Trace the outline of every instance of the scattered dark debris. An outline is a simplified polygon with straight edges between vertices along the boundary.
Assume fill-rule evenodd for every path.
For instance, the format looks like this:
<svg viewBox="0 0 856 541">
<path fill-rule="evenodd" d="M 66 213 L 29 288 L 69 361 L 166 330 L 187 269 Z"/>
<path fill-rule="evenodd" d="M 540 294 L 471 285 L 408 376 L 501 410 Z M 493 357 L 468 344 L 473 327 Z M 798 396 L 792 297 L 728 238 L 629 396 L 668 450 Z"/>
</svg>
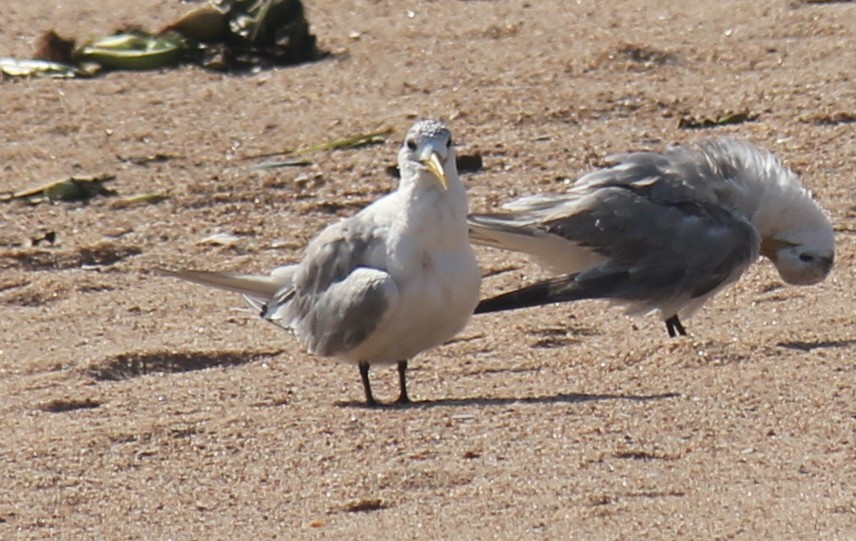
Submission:
<svg viewBox="0 0 856 541">
<path fill-rule="evenodd" d="M 157 204 L 170 199 L 170 195 L 162 193 L 146 193 L 115 199 L 110 203 L 109 208 L 114 209 L 122 209 L 140 206 L 151 205 Z"/>
<path fill-rule="evenodd" d="M 49 30 L 41 35 L 36 42 L 35 58 L 37 59 L 69 65 L 74 64 L 73 53 L 75 46 L 75 40 L 64 38 L 59 35 L 53 30 Z"/>
<path fill-rule="evenodd" d="M 481 154 L 470 154 L 472 155 L 463 154 L 456 157 L 456 165 L 459 173 L 463 174 L 477 172 L 483 170 L 483 159 Z"/>
<path fill-rule="evenodd" d="M 83 409 L 93 409 L 101 406 L 100 402 L 87 397 L 86 399 L 56 399 L 44 404 L 39 407 L 42 411 L 53 413 L 60 413 Z"/>
<path fill-rule="evenodd" d="M 133 164 L 135 165 L 146 166 L 151 163 L 163 163 L 172 160 L 184 158 L 181 156 L 159 153 L 148 155 L 137 155 L 125 156 L 117 155 L 116 158 L 120 161 Z"/>
<path fill-rule="evenodd" d="M 532 346 L 534 348 L 550 349 L 559 348 L 571 345 L 580 344 L 582 340 L 574 338 L 548 337 L 536 341 Z"/>
<path fill-rule="evenodd" d="M 589 506 L 603 506 L 617 503 L 623 498 L 652 498 L 675 497 L 683 497 L 687 494 L 683 491 L 677 490 L 641 490 L 637 491 L 630 491 L 613 495 L 607 495 L 605 494 L 593 496 L 589 498 Z"/>
<path fill-rule="evenodd" d="M 131 353 L 121 354 L 91 366 L 86 371 L 87 375 L 98 381 L 118 381 L 153 374 L 163 374 L 178 373 L 202 370 L 209 368 L 237 366 L 249 363 L 258 359 L 274 357 L 281 354 L 283 350 L 248 352 L 240 351 L 184 352 L 174 352 L 170 351 Z"/>
<path fill-rule="evenodd" d="M 345 512 L 370 512 L 385 509 L 389 506 L 378 498 L 367 498 L 348 503 L 344 507 Z"/>
<path fill-rule="evenodd" d="M 303 172 L 291 178 L 285 176 L 275 175 L 266 176 L 261 182 L 262 188 L 275 190 L 295 188 L 298 200 L 303 195 L 302 191 L 316 189 L 327 184 L 327 180 L 322 172 L 317 171 L 311 172 Z M 253 169 L 260 169 L 257 165 Z"/>
<path fill-rule="evenodd" d="M 62 270 L 87 266 L 109 266 L 129 257 L 141 254 L 142 250 L 135 246 L 129 246 L 118 245 L 108 241 L 103 241 L 93 245 L 67 250 L 19 249 L 0 251 L 0 269 L 18 267 L 31 271 L 48 270 Z"/>
<path fill-rule="evenodd" d="M 56 233 L 53 231 L 48 231 L 46 232 L 37 234 L 36 236 L 31 237 L 30 241 L 30 245 L 34 247 L 39 245 L 40 243 L 45 242 L 51 245 L 55 244 L 56 238 Z"/>
<path fill-rule="evenodd" d="M 266 161 L 252 166 L 253 169 L 261 170 L 264 169 L 271 169 L 287 167 L 306 167 L 314 164 L 314 162 L 307 160 L 295 159 L 297 160 L 280 160 Z"/>
<path fill-rule="evenodd" d="M 483 157 L 479 154 L 475 154 L 467 155 L 462 155 L 456 156 L 456 163 L 457 169 L 460 174 L 465 174 L 477 172 L 483 169 Z M 386 173 L 393 178 L 400 178 L 400 174 L 397 165 L 391 165 L 386 167 Z"/>
<path fill-rule="evenodd" d="M 481 457 L 481 453 L 480 453 L 476 451 L 470 450 L 465 452 L 462 456 L 462 458 L 470 460 L 473 459 L 477 459 Z"/>
<path fill-rule="evenodd" d="M 188 426 L 190 427 L 178 428 L 173 428 L 169 429 L 168 433 L 171 438 L 175 439 L 181 439 L 190 437 L 194 435 L 204 433 L 204 431 L 194 426 Z"/>
<path fill-rule="evenodd" d="M 648 461 L 651 460 L 661 460 L 670 461 L 677 460 L 681 457 L 674 455 L 668 455 L 636 450 L 628 450 L 626 451 L 621 451 L 614 453 L 613 457 L 620 459 L 627 459 Z"/>
<path fill-rule="evenodd" d="M 498 25 L 493 25 L 488 28 L 482 33 L 486 38 L 497 40 L 514 36 L 519 33 L 523 26 L 523 21 L 518 21 L 520 22 L 509 23 Z"/>
<path fill-rule="evenodd" d="M 14 249 L 0 251 L 0 269 L 18 267 L 32 271 L 73 269 L 86 266 L 105 266 L 112 265 L 126 258 L 141 254 L 142 250 L 135 246 L 125 246 L 117 245 L 109 241 L 103 241 L 92 245 L 70 250 Z"/>
<path fill-rule="evenodd" d="M 618 494 L 621 498 L 651 498 L 674 497 L 683 497 L 687 494 L 683 491 L 677 490 L 641 490 Z"/>
<path fill-rule="evenodd" d="M 614 51 L 605 51 L 596 56 L 590 65 L 590 69 L 598 69 L 606 65 L 622 67 L 629 69 L 646 70 L 662 66 L 678 64 L 678 57 L 675 53 L 664 51 L 645 45 L 624 44 Z"/>
<path fill-rule="evenodd" d="M 673 53 L 663 51 L 644 45 L 639 45 L 625 44 L 617 50 L 615 56 L 631 62 L 648 66 L 653 65 L 667 65 L 677 63 L 677 56 Z"/>
<path fill-rule="evenodd" d="M 850 124 L 856 122 L 856 114 L 847 112 L 840 111 L 835 113 L 827 114 L 829 113 L 811 115 L 803 119 L 804 122 L 822 126 L 831 126 L 845 124 Z"/>
<path fill-rule="evenodd" d="M 614 503 L 616 499 L 608 495 L 603 494 L 603 495 L 590 496 L 589 501 L 589 505 L 594 506 L 599 506 L 608 505 Z"/>
<path fill-rule="evenodd" d="M 630 95 L 609 97 L 604 101 L 609 105 L 603 108 L 600 112 L 617 115 L 620 117 L 625 117 L 633 115 L 648 104 L 647 97 L 640 95 L 634 95 Z"/>
<path fill-rule="evenodd" d="M 747 110 L 730 112 L 714 117 L 697 117 L 689 115 L 682 115 L 679 120 L 678 125 L 678 129 L 701 129 L 726 125 L 739 124 L 756 120 L 760 115 L 756 113 L 752 113 Z"/>
<path fill-rule="evenodd" d="M 139 247 L 127 245 L 126 246 L 118 245 L 108 241 L 104 241 L 94 245 L 80 248 L 77 252 L 80 258 L 80 262 L 79 266 L 107 266 L 112 265 L 129 257 L 141 254 L 143 252 Z"/>
<path fill-rule="evenodd" d="M 150 443 L 157 435 L 153 432 L 148 431 L 146 432 L 135 432 L 131 433 L 123 432 L 106 434 L 110 442 L 116 444 L 143 443 Z"/>
<path fill-rule="evenodd" d="M 43 202 L 64 201 L 85 201 L 96 196 L 114 196 L 116 192 L 105 187 L 104 183 L 115 179 L 115 175 L 109 174 L 86 176 L 73 176 L 12 193 L 0 194 L 0 201 L 6 202 L 14 200 L 24 200 L 34 205 Z"/>
<path fill-rule="evenodd" d="M 104 283 L 78 283 L 75 287 L 75 291 L 82 293 L 95 293 L 109 291 L 113 291 L 116 289 L 114 286 Z"/>
</svg>

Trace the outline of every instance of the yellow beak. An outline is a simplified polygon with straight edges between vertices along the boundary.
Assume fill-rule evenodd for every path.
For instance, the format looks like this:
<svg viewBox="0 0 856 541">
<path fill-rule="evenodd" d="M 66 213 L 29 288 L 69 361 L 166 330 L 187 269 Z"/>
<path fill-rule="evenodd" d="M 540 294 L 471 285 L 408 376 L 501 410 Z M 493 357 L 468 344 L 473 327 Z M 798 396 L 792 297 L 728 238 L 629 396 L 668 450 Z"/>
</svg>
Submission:
<svg viewBox="0 0 856 541">
<path fill-rule="evenodd" d="M 784 240 L 773 238 L 767 238 L 762 240 L 760 250 L 760 254 L 768 258 L 774 262 L 777 260 L 777 252 L 783 248 L 796 246 L 796 244 Z"/>
<path fill-rule="evenodd" d="M 440 157 L 437 153 L 432 151 L 428 157 L 420 160 L 423 165 L 438 179 L 444 190 L 448 188 L 448 181 L 444 171 Z"/>
</svg>

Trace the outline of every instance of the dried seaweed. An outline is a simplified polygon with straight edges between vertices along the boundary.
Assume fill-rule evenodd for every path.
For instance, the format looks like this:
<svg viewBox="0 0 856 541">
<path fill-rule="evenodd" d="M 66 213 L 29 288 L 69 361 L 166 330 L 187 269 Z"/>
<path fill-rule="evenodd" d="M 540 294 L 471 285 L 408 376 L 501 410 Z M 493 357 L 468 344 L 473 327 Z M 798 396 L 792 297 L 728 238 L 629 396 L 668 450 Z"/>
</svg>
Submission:
<svg viewBox="0 0 856 541">
<path fill-rule="evenodd" d="M 752 113 L 746 110 L 725 113 L 714 117 L 697 117 L 689 115 L 685 115 L 680 118 L 678 124 L 678 129 L 701 129 L 734 124 L 739 124 L 756 120 L 760 115 L 756 113 Z"/>
<path fill-rule="evenodd" d="M 212 0 L 209 4 L 192 10 L 154 34 L 139 28 L 119 30 L 112 35 L 97 37 L 78 44 L 74 38 L 62 37 L 53 30 L 42 33 L 36 44 L 35 60 L 0 58 L 0 75 L 15 77 L 44 76 L 70 78 L 96 75 L 105 69 L 148 70 L 167 68 L 186 63 L 196 64 L 209 69 L 222 71 L 295 64 L 319 59 L 326 55 L 316 48 L 316 38 L 310 31 L 301 0 Z"/>
<path fill-rule="evenodd" d="M 347 149 L 353 149 L 383 143 L 392 132 L 391 127 L 381 131 L 359 134 L 294 149 L 289 149 L 276 152 L 258 154 L 243 156 L 244 160 L 263 158 L 275 156 L 294 156 L 321 151 Z M 302 165 L 309 165 L 313 162 L 287 160 L 280 162 L 264 162 L 253 167 L 256 168 L 271 168 Z"/>
<path fill-rule="evenodd" d="M 5 202 L 16 200 L 23 200 L 35 204 L 47 201 L 85 201 L 97 196 L 114 196 L 116 192 L 104 186 L 104 183 L 115 179 L 115 175 L 109 174 L 88 176 L 73 176 L 12 193 L 0 194 L 0 201 Z"/>
</svg>

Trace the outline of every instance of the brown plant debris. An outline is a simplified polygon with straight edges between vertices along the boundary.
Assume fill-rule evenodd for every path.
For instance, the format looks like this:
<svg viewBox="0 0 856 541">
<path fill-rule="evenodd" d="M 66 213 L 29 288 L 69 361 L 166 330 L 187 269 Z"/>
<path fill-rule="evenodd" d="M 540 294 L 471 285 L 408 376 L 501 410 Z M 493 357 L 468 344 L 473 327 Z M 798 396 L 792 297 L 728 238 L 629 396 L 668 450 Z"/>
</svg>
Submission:
<svg viewBox="0 0 856 541">
<path fill-rule="evenodd" d="M 760 115 L 746 110 L 741 111 L 728 112 L 712 117 L 698 117 L 690 115 L 684 115 L 679 119 L 678 128 L 683 129 L 699 129 L 715 127 L 726 125 L 739 124 L 756 120 Z"/>
</svg>

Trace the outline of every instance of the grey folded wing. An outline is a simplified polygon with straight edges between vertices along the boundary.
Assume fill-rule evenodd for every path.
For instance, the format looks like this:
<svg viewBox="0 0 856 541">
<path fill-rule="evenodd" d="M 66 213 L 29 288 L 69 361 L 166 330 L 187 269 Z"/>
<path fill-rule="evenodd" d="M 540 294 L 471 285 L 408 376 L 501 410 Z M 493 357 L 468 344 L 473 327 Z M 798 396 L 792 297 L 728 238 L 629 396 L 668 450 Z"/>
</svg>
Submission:
<svg viewBox="0 0 856 541">
<path fill-rule="evenodd" d="M 581 212 L 587 212 L 607 199 L 604 194 L 619 189 L 635 194 L 642 200 L 648 199 L 659 204 L 670 204 L 690 201 L 702 204 L 717 204 L 719 197 L 716 188 L 715 173 L 694 150 L 683 147 L 677 147 L 664 154 L 644 152 L 611 156 L 616 165 L 586 174 L 575 182 L 568 192 L 557 194 L 540 194 L 523 197 L 505 204 L 506 213 L 474 215 L 468 217 L 470 238 L 474 243 L 533 254 L 543 261 L 550 262 L 548 252 L 561 249 L 562 244 L 551 238 L 551 233 L 561 233 L 560 228 L 552 232 L 544 225 L 557 222 Z M 606 210 L 620 213 L 619 220 L 631 210 L 617 208 Z M 577 239 L 566 233 L 562 237 L 575 243 Z"/>
<path fill-rule="evenodd" d="M 398 299 L 398 288 L 392 277 L 377 264 L 382 261 L 385 247 L 379 231 L 370 225 L 356 222 L 351 219 L 330 226 L 309 245 L 302 261 L 297 268 L 293 283 L 279 291 L 264 308 L 264 317 L 292 329 L 300 341 L 313 353 L 323 356 L 344 354 L 360 345 L 377 329 Z"/>
<path fill-rule="evenodd" d="M 645 186 L 620 184 L 600 188 L 578 199 L 571 214 L 553 213 L 535 226 L 543 232 L 563 238 L 603 256 L 605 260 L 578 273 L 548 280 L 509 294 L 483 301 L 476 313 L 588 298 L 608 298 L 623 301 L 631 306 L 629 311 L 647 311 L 656 308 L 677 313 L 683 306 L 695 299 L 704 296 L 733 281 L 757 258 L 760 240 L 755 229 L 748 221 L 724 208 L 706 201 L 676 200 L 657 200 Z"/>
<path fill-rule="evenodd" d="M 508 203 L 504 206 L 517 223 L 546 221 L 572 212 L 579 200 L 602 189 L 618 187 L 636 191 L 643 197 L 663 203 L 675 203 L 685 201 L 726 205 L 734 200 L 741 187 L 736 180 L 739 163 L 757 159 L 752 147 L 746 143 L 725 138 L 700 141 L 697 149 L 686 146 L 671 147 L 662 153 L 644 152 L 617 154 L 607 157 L 612 166 L 590 172 L 576 180 L 567 193 L 559 194 L 546 194 L 527 196 Z"/>
<path fill-rule="evenodd" d="M 476 313 L 586 298 L 612 298 L 631 305 L 630 311 L 646 311 L 654 308 L 676 313 L 738 278 L 758 256 L 760 238 L 753 226 L 733 205 L 743 188 L 737 180 L 738 162 L 754 159 L 750 148 L 744 143 L 723 139 L 701 142 L 697 149 L 676 146 L 662 153 L 642 152 L 611 156 L 612 166 L 582 176 L 566 194 L 528 196 L 506 204 L 507 214 L 470 217 L 473 241 L 533 253 L 543 260 L 563 262 L 555 251 L 573 252 L 572 273 L 481 302 Z M 586 251 L 602 257 L 586 259 Z"/>
</svg>

